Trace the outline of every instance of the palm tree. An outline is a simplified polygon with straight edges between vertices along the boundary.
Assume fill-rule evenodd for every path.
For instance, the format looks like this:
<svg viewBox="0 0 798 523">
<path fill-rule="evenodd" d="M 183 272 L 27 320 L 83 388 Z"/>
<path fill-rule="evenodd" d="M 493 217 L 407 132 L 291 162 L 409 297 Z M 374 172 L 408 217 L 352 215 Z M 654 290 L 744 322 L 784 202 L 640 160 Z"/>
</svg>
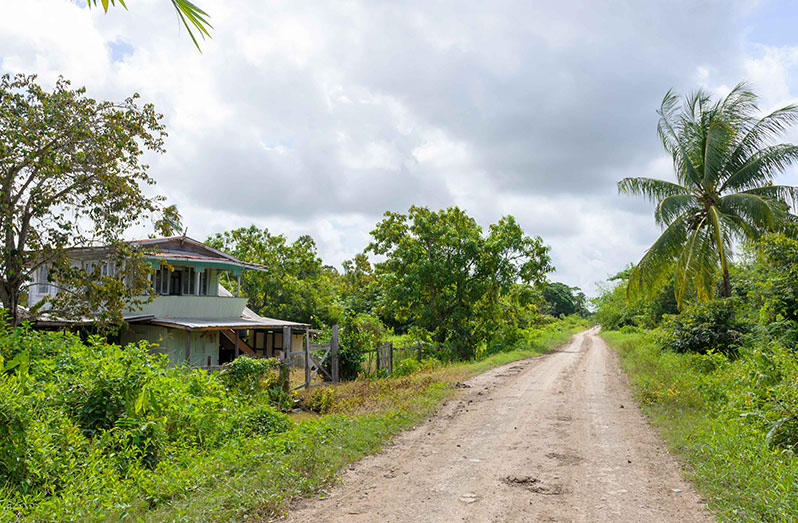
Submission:
<svg viewBox="0 0 798 523">
<path fill-rule="evenodd" d="M 625 178 L 618 183 L 619 192 L 644 197 L 656 203 L 655 220 L 664 230 L 633 270 L 629 284 L 630 294 L 656 292 L 674 275 L 676 301 L 680 305 L 688 289 L 696 298 L 707 299 L 713 294 L 719 265 L 723 277 L 722 296 L 732 296 L 728 265 L 734 244 L 745 239 L 755 240 L 762 234 L 796 218 L 789 212 L 798 195 L 798 187 L 773 184 L 773 178 L 798 158 L 798 145 L 775 143 L 777 137 L 798 120 L 798 105 L 789 105 L 761 118 L 757 117 L 756 95 L 741 82 L 722 100 L 713 103 L 708 93 L 702 90 L 684 98 L 680 106 L 678 96 L 671 91 L 666 94 L 659 110 L 658 133 L 666 150 L 672 154 L 677 183 L 648 178 Z"/>
<path fill-rule="evenodd" d="M 203 39 L 207 36 L 210 37 L 209 29 L 212 27 L 208 20 L 208 14 L 190 0 L 170 0 L 179 18 L 186 28 L 192 40 L 197 48 L 201 52 L 199 45 L 192 30 L 192 26 L 197 30 L 199 34 Z M 107 12 L 109 5 L 113 6 L 118 2 L 123 8 L 128 9 L 124 0 L 99 0 L 102 5 L 105 12 Z M 98 0 L 87 0 L 88 7 L 97 6 Z"/>
</svg>

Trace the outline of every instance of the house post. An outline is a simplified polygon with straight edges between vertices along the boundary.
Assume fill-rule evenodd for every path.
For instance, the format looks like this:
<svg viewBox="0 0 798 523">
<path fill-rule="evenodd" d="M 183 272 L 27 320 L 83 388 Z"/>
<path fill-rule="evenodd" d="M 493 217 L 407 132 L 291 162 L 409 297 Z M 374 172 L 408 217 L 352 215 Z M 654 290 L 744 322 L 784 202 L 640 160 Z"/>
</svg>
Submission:
<svg viewBox="0 0 798 523">
<path fill-rule="evenodd" d="M 310 367 L 309 330 L 307 327 L 305 334 L 304 341 L 304 358 L 305 380 L 305 387 L 306 389 L 310 387 L 310 382 L 311 378 Z"/>
<path fill-rule="evenodd" d="M 283 360 L 287 363 L 289 360 L 289 355 L 291 351 L 291 346 L 292 342 L 291 337 L 292 335 L 290 327 L 283 327 L 282 340 L 283 356 Z"/>
<path fill-rule="evenodd" d="M 238 358 L 240 354 L 240 346 L 239 342 L 240 338 L 238 329 L 233 329 L 233 330 L 235 334 L 235 358 Z"/>
<path fill-rule="evenodd" d="M 237 286 L 236 291 L 237 289 L 236 296 L 239 297 L 240 297 L 241 276 L 240 272 L 237 276 Z"/>
<path fill-rule="evenodd" d="M 200 294 L 200 281 L 201 279 L 200 275 L 204 270 L 204 268 L 198 266 L 194 268 L 195 276 L 195 293 L 194 291 L 195 296 L 199 296 Z"/>
<path fill-rule="evenodd" d="M 331 371 L 332 379 L 333 383 L 338 383 L 339 379 L 339 369 L 338 346 L 338 324 L 332 326 L 331 341 Z"/>
</svg>

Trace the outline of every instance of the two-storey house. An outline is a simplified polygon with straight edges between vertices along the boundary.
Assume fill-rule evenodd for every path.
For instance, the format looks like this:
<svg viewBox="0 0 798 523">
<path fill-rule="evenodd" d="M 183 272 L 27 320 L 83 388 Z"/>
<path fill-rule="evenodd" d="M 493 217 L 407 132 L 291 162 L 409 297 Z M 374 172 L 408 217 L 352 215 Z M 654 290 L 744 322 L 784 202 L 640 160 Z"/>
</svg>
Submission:
<svg viewBox="0 0 798 523">
<path fill-rule="evenodd" d="M 187 363 L 194 366 L 213 366 L 223 364 L 242 354 L 258 357 L 280 357 L 285 352 L 300 352 L 306 342 L 310 325 L 259 316 L 246 307 L 246 297 L 233 296 L 220 283 L 220 275 L 224 273 L 239 281 L 243 270 L 266 271 L 267 267 L 243 262 L 232 256 L 212 248 L 199 241 L 183 236 L 132 241 L 147 252 L 147 258 L 153 265 L 152 280 L 154 299 L 137 310 L 128 311 L 124 316 L 127 324 L 120 334 L 121 344 L 145 340 L 153 344 L 153 350 L 166 354 L 173 364 Z M 112 262 L 107 261 L 107 249 L 80 249 L 70 254 L 74 262 L 86 265 L 100 266 L 102 274 L 113 274 L 116 268 Z M 34 276 L 34 280 L 29 292 L 29 303 L 36 303 L 44 297 L 54 295 L 57 290 L 47 281 L 47 267 L 42 267 Z M 49 324 L 56 325 L 58 320 L 50 319 Z"/>
</svg>

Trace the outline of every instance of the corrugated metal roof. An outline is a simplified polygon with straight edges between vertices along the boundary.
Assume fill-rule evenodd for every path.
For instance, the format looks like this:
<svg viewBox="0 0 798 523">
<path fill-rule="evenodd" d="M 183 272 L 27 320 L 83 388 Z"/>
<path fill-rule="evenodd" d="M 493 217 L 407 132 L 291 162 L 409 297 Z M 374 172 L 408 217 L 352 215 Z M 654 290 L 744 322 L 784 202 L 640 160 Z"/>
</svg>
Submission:
<svg viewBox="0 0 798 523">
<path fill-rule="evenodd" d="M 305 330 L 309 325 L 282 320 L 260 317 L 258 315 L 257 319 L 253 318 L 200 319 L 190 318 L 165 318 L 161 319 L 157 318 L 152 319 L 151 323 L 155 325 L 193 330 L 209 330 L 230 329 L 234 328 L 239 329 L 255 329 L 278 328 L 290 327 Z"/>
</svg>

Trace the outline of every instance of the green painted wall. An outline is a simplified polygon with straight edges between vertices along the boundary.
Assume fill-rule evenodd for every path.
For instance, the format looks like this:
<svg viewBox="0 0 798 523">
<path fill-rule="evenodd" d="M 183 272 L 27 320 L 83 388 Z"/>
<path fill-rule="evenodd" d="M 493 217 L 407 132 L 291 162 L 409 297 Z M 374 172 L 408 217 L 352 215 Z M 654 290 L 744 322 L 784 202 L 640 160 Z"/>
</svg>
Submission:
<svg viewBox="0 0 798 523">
<path fill-rule="evenodd" d="M 186 362 L 185 357 L 185 343 L 187 331 L 183 330 L 149 325 L 131 325 L 120 336 L 121 344 L 134 343 L 144 340 L 154 345 L 151 350 L 157 354 L 166 354 L 172 367 Z M 191 343 L 189 359 L 188 363 L 193 366 L 218 365 L 219 345 L 219 333 L 214 331 L 198 331 L 190 333 Z"/>
</svg>

